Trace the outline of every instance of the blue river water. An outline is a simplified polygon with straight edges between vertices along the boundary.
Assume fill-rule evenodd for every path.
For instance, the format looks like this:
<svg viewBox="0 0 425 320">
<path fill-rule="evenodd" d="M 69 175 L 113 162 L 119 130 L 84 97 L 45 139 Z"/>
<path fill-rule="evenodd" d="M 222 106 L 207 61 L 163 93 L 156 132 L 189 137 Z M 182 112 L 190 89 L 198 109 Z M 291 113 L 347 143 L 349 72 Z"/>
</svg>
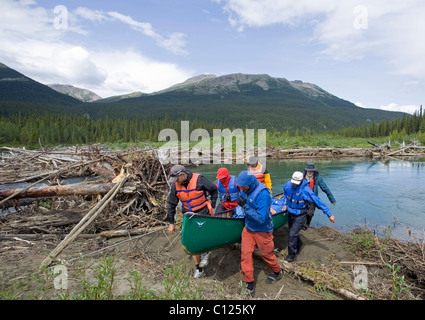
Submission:
<svg viewBox="0 0 425 320">
<path fill-rule="evenodd" d="M 294 171 L 304 171 L 307 162 L 314 162 L 320 174 L 332 192 L 336 200 L 335 206 L 330 203 L 325 193 L 319 190 L 319 196 L 330 209 L 337 221 L 332 225 L 320 209 L 316 209 L 311 225 L 312 227 L 329 226 L 343 232 L 348 232 L 353 229 L 365 227 L 375 231 L 379 236 L 388 235 L 401 240 L 417 241 L 424 239 L 425 229 L 425 159 L 352 159 L 346 159 L 286 160 L 267 160 L 266 166 L 271 175 L 272 183 L 272 191 L 275 195 L 283 192 L 283 186 L 291 177 Z M 215 181 L 218 168 L 227 167 L 231 175 L 238 175 L 241 171 L 246 169 L 246 165 L 203 165 L 196 167 L 189 167 L 192 171 L 201 173 L 211 181 Z"/>
</svg>

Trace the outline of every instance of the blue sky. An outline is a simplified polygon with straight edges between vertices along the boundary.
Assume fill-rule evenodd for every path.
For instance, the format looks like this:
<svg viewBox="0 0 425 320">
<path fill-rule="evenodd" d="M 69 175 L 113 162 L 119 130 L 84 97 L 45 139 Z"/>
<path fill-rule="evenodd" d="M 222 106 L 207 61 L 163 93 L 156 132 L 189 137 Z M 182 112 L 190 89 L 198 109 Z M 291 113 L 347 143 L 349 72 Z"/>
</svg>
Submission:
<svg viewBox="0 0 425 320">
<path fill-rule="evenodd" d="M 425 103 L 425 0 L 343 0 L 141 0 L 104 1 L 58 0 L 0 0 L 0 62 L 44 84 L 54 83 L 69 84 L 91 90 L 104 97 L 139 91 L 150 93 L 161 90 L 200 74 L 223 75 L 233 73 L 267 74 L 271 76 L 313 83 L 335 95 L 364 107 L 413 112 Z"/>
</svg>

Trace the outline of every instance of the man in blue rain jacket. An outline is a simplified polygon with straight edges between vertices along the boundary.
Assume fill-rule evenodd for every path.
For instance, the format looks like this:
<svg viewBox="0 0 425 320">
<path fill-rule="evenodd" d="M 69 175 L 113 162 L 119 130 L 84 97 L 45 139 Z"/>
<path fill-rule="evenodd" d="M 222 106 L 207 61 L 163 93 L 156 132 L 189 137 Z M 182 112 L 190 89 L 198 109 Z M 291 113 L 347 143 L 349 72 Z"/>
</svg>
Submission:
<svg viewBox="0 0 425 320">
<path fill-rule="evenodd" d="M 256 246 L 261 256 L 270 268 L 272 272 L 265 281 L 270 284 L 274 283 L 282 278 L 282 273 L 280 265 L 274 253 L 273 230 L 273 222 L 270 210 L 272 199 L 270 190 L 264 184 L 259 182 L 253 174 L 247 171 L 242 171 L 237 178 L 237 185 L 242 188 L 240 199 L 238 199 L 238 204 L 243 206 L 245 214 L 245 226 L 242 232 L 241 239 L 241 267 L 247 291 L 252 295 L 254 294 L 254 267 L 253 254 Z"/>
<path fill-rule="evenodd" d="M 302 172 L 297 171 L 292 174 L 292 179 L 284 185 L 283 190 L 284 205 L 283 210 L 288 210 L 288 224 L 289 230 L 288 251 L 288 255 L 285 259 L 286 261 L 291 262 L 295 260 L 303 245 L 302 241 L 299 234 L 306 221 L 309 205 L 313 204 L 327 215 L 330 221 L 334 223 L 335 219 L 330 210 L 318 196 L 311 190 L 307 181 L 303 179 L 304 177 Z"/>
</svg>

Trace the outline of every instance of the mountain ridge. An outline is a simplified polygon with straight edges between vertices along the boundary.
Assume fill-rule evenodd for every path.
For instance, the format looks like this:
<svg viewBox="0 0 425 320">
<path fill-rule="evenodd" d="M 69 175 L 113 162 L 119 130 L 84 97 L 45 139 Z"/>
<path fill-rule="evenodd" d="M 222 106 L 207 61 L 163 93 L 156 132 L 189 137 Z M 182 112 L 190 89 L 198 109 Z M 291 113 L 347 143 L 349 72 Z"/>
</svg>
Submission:
<svg viewBox="0 0 425 320">
<path fill-rule="evenodd" d="M 91 91 L 90 90 L 77 87 L 71 85 L 59 84 L 47 84 L 47 86 L 59 92 L 70 96 L 79 100 L 83 102 L 93 102 L 102 99 L 102 97 Z"/>
<path fill-rule="evenodd" d="M 299 80 L 289 81 L 284 78 L 277 78 L 264 74 L 247 74 L 237 73 L 219 76 L 210 74 L 195 76 L 161 91 L 148 94 L 139 92 L 102 99 L 92 102 L 83 102 L 54 90 L 25 76 L 6 66 L 0 68 L 0 100 L 13 101 L 10 94 L 18 89 L 22 97 L 15 97 L 16 101 L 27 102 L 24 106 L 17 107 L 12 103 L 3 102 L 1 112 L 8 114 L 30 109 L 32 103 L 39 102 L 38 111 L 60 113 L 67 112 L 94 119 L 107 117 L 151 119 L 168 119 L 175 122 L 186 120 L 221 127 L 233 128 L 237 127 L 252 128 L 262 128 L 281 131 L 324 131 L 369 124 L 383 120 L 391 120 L 402 117 L 404 113 L 361 108 L 328 92 L 316 85 Z M 27 84 L 22 88 L 22 83 Z"/>
<path fill-rule="evenodd" d="M 0 101 L 10 101 L 42 103 L 48 103 L 52 105 L 57 104 L 67 106 L 77 105 L 82 101 L 67 95 L 62 94 L 47 86 L 36 81 L 9 67 L 2 63 L 0 63 Z"/>
</svg>

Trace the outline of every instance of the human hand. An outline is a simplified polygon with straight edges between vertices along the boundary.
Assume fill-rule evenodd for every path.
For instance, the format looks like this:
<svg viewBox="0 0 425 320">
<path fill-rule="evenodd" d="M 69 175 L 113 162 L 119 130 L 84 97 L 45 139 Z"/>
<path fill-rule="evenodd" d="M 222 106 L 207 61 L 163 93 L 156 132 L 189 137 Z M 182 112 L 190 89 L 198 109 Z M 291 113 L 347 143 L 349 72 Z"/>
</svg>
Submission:
<svg viewBox="0 0 425 320">
<path fill-rule="evenodd" d="M 170 234 L 173 234 L 175 229 L 175 225 L 173 224 L 169 224 L 168 230 Z"/>
<path fill-rule="evenodd" d="M 242 207 L 246 204 L 246 202 L 242 197 L 241 195 L 236 201 L 237 204 Z"/>
<path fill-rule="evenodd" d="M 335 223 L 335 218 L 332 214 L 329 218 L 329 220 L 331 223 Z"/>
</svg>

